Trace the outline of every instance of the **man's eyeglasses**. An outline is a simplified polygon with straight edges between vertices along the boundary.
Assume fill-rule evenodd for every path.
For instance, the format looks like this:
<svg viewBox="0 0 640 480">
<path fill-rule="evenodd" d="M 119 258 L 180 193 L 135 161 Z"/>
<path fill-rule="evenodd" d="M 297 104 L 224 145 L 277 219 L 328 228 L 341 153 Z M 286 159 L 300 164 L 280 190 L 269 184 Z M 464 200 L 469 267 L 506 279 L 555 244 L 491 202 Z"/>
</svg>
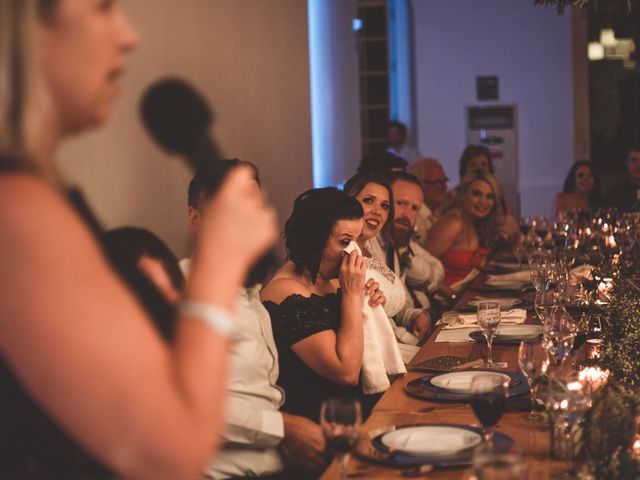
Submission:
<svg viewBox="0 0 640 480">
<path fill-rule="evenodd" d="M 448 184 L 449 180 L 448 178 L 443 178 L 443 179 L 423 180 L 421 180 L 421 183 L 425 185 L 444 185 Z"/>
</svg>

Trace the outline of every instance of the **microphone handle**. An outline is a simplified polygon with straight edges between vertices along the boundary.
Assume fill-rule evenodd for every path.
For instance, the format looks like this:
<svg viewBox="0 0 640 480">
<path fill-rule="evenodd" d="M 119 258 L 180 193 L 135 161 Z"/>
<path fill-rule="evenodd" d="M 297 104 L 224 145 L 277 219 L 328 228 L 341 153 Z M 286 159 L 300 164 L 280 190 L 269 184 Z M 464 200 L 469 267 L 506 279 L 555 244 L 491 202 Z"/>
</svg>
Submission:
<svg viewBox="0 0 640 480">
<path fill-rule="evenodd" d="M 195 171 L 205 172 L 207 176 L 216 174 L 218 166 L 219 166 L 223 159 L 222 155 L 214 140 L 208 135 L 202 135 L 194 145 L 193 149 L 189 152 L 185 154 L 185 158 L 190 166 Z"/>
</svg>

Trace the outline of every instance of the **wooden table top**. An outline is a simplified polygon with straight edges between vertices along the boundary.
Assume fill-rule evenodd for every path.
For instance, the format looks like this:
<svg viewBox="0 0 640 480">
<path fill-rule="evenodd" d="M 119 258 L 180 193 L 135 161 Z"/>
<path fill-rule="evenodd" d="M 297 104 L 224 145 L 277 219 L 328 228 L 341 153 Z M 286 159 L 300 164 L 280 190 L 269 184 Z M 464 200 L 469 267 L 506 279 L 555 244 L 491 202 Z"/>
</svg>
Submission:
<svg viewBox="0 0 640 480">
<path fill-rule="evenodd" d="M 369 439 L 370 432 L 374 436 L 384 428 L 395 425 L 434 423 L 448 423 L 480 426 L 469 405 L 458 403 L 442 403 L 411 397 L 405 393 L 405 384 L 424 375 L 424 373 L 411 372 L 396 379 L 380 400 L 363 426 L 357 450 L 372 454 Z M 548 425 L 539 426 L 526 422 L 527 412 L 506 412 L 496 427 L 496 431 L 509 435 L 515 441 L 512 451 L 523 455 L 529 466 L 529 480 L 550 478 L 552 473 L 562 471 L 565 465 L 562 461 L 551 460 L 549 456 L 550 442 L 550 433 Z M 478 343 L 434 343 L 440 328 L 439 326 L 409 365 L 444 354 L 466 357 L 470 360 L 486 357 L 486 346 Z M 386 478 L 390 479 L 403 478 L 401 470 L 383 466 L 354 454 L 349 463 L 348 472 L 349 478 Z M 518 346 L 493 345 L 493 360 L 507 362 L 509 371 L 518 371 L 517 355 Z M 472 475 L 470 468 L 453 468 L 449 469 L 437 469 L 424 475 L 423 478 L 446 479 L 469 479 Z M 332 480 L 341 478 L 339 466 L 334 461 L 320 480 Z M 457 305 L 464 305 L 481 293 L 469 288 L 462 296 Z M 526 323 L 540 323 L 530 311 Z M 504 293 L 489 294 L 482 292 L 482 296 L 506 297 Z M 482 283 L 484 278 L 480 277 L 474 282 L 474 286 Z"/>
</svg>

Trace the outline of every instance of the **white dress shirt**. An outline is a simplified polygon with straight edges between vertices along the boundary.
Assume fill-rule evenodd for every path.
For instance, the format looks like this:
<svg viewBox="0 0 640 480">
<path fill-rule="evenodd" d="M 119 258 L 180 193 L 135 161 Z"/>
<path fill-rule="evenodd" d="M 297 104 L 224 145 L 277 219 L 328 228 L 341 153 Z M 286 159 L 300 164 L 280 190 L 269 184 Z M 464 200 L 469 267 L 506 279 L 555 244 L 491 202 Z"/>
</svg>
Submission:
<svg viewBox="0 0 640 480">
<path fill-rule="evenodd" d="M 417 214 L 415 229 L 413 239 L 422 246 L 424 246 L 429 231 L 438 218 L 427 205 L 423 203 Z"/>
<path fill-rule="evenodd" d="M 279 374 L 278 359 L 270 318 L 259 297 L 259 286 L 249 289 L 243 289 L 238 295 L 234 319 L 236 326 L 234 333 L 224 415 L 225 420 L 224 445 L 206 471 L 207 478 L 222 479 L 238 476 L 256 476 L 269 475 L 283 470 L 284 464 L 277 447 L 284 437 L 283 415 L 278 411 L 284 402 L 284 392 L 276 383 Z M 189 259 L 180 260 L 180 268 L 188 275 L 190 266 Z"/>
</svg>

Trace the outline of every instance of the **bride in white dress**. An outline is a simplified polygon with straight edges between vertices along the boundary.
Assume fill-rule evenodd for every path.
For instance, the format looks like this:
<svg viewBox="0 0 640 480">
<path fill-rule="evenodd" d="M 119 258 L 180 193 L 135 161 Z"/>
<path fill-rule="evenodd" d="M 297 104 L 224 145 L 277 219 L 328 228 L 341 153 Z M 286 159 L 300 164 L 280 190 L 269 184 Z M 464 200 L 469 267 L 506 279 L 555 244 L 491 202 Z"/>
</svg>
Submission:
<svg viewBox="0 0 640 480">
<path fill-rule="evenodd" d="M 383 178 L 375 175 L 356 175 L 347 182 L 344 189 L 345 193 L 359 200 L 364 210 L 364 224 L 362 233 L 358 241 L 367 265 L 367 278 L 372 278 L 379 283 L 380 289 L 386 298 L 384 308 L 387 316 L 391 319 L 407 308 L 406 295 L 406 290 L 402 281 L 385 263 L 374 257 L 367 248 L 367 242 L 378 234 L 389 235 L 388 231 L 393 218 L 393 198 L 391 188 Z M 414 356 L 417 351 L 418 338 L 403 327 L 390 320 L 396 336 L 400 344 L 403 359 L 407 362 Z"/>
</svg>

